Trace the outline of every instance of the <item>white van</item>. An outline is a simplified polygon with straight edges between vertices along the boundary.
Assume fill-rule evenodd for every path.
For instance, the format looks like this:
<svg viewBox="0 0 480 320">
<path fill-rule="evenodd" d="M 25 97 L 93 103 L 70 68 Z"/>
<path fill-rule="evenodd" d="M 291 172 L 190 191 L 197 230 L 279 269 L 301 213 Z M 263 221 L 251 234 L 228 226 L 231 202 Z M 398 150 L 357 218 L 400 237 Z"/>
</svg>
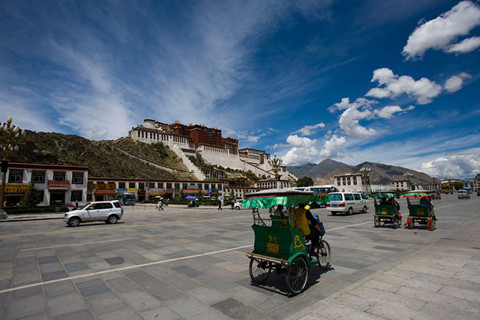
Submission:
<svg viewBox="0 0 480 320">
<path fill-rule="evenodd" d="M 347 213 L 350 215 L 355 212 L 359 212 L 366 213 L 368 209 L 368 204 L 366 198 L 363 193 L 357 192 L 334 192 L 329 194 L 330 203 L 327 204 L 327 210 L 331 211 L 332 215 L 336 215 L 336 213 Z"/>
</svg>

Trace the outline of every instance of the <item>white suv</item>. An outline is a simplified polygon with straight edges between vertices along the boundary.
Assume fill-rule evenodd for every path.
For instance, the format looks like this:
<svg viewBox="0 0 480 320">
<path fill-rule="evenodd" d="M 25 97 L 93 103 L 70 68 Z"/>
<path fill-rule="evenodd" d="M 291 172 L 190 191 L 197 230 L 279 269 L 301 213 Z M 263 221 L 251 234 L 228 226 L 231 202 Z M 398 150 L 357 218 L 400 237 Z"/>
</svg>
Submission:
<svg viewBox="0 0 480 320">
<path fill-rule="evenodd" d="M 350 215 L 354 212 L 361 212 L 366 213 L 368 209 L 367 201 L 365 197 L 362 193 L 356 192 L 334 192 L 329 194 L 330 203 L 327 203 L 327 210 L 331 211 L 332 215 L 336 215 L 336 213 L 347 213 Z"/>
<path fill-rule="evenodd" d="M 123 217 L 123 208 L 118 200 L 114 200 L 112 201 L 106 201 L 92 202 L 77 210 L 75 210 L 65 213 L 63 220 L 67 224 L 72 227 L 77 227 L 81 222 L 104 221 L 110 224 L 114 224 Z"/>
</svg>

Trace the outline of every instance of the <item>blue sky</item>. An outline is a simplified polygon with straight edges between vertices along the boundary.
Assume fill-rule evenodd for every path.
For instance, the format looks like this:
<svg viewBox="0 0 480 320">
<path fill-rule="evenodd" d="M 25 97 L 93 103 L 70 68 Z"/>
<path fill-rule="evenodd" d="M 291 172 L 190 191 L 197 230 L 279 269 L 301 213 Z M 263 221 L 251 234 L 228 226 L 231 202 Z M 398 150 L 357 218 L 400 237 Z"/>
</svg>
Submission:
<svg viewBox="0 0 480 320">
<path fill-rule="evenodd" d="M 480 5 L 478 1 L 419 0 L 322 1 L 22 1 L 0 1 L 0 116 L 3 122 L 11 115 L 15 123 L 29 130 L 75 134 L 91 139 L 114 139 L 128 135 L 128 130 L 148 118 L 167 123 L 201 124 L 221 129 L 224 135 L 239 138 L 241 147 L 262 149 L 278 155 L 289 165 L 320 162 L 327 157 L 353 165 L 368 161 L 404 166 L 439 177 L 472 178 L 473 174 L 480 173 L 480 81 Z"/>
</svg>

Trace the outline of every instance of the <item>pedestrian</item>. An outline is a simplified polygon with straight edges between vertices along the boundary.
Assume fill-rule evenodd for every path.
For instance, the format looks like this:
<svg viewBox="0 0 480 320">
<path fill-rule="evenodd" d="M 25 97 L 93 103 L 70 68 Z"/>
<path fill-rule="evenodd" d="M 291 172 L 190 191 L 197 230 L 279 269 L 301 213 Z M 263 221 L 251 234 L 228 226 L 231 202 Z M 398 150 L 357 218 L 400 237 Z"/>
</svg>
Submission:
<svg viewBox="0 0 480 320">
<path fill-rule="evenodd" d="M 78 210 L 78 200 L 76 200 L 75 203 L 75 210 Z"/>
<path fill-rule="evenodd" d="M 165 201 L 165 206 L 168 206 L 169 198 L 166 198 Z"/>
<path fill-rule="evenodd" d="M 221 199 L 218 199 L 218 206 L 217 210 L 222 210 L 222 203 Z"/>
<path fill-rule="evenodd" d="M 158 204 L 157 203 L 158 209 L 158 211 L 163 210 L 161 211 L 165 210 L 163 208 L 163 202 L 161 198 L 160 197 Z"/>
</svg>

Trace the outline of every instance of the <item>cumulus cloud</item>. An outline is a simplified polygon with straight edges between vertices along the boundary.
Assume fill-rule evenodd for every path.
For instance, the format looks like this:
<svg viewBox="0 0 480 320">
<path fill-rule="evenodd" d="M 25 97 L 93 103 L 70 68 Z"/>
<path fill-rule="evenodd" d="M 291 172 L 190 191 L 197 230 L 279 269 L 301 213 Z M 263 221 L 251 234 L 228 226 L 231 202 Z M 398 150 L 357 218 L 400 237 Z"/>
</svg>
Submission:
<svg viewBox="0 0 480 320">
<path fill-rule="evenodd" d="M 395 113 L 400 113 L 410 111 L 415 109 L 414 105 L 404 109 L 403 109 L 399 106 L 387 106 L 383 108 L 378 110 L 374 111 L 375 116 L 379 118 L 389 119 L 393 117 Z"/>
<path fill-rule="evenodd" d="M 469 79 L 471 77 L 469 74 L 465 73 L 461 73 L 461 74 L 454 76 L 450 77 L 446 82 L 444 87 L 448 92 L 453 93 L 458 91 L 463 88 L 463 84 L 465 79 Z"/>
<path fill-rule="evenodd" d="M 286 154 L 283 158 L 285 165 L 298 165 L 307 163 L 312 161 L 312 160 L 320 155 L 320 153 L 316 146 L 318 140 L 305 137 L 300 137 L 297 135 L 291 135 L 287 138 L 287 142 L 291 148 Z"/>
<path fill-rule="evenodd" d="M 449 11 L 432 20 L 426 22 L 416 28 L 409 38 L 403 50 L 403 54 L 407 60 L 414 60 L 423 57 L 426 51 L 430 49 L 441 50 L 446 52 L 463 53 L 470 52 L 479 46 L 478 40 L 474 38 L 470 38 L 457 43 L 459 37 L 468 35 L 472 29 L 480 25 L 480 9 L 477 5 L 470 1 L 461 1 Z"/>
<path fill-rule="evenodd" d="M 466 53 L 471 52 L 475 50 L 479 47 L 480 47 L 480 37 L 471 37 L 473 38 L 468 38 L 456 44 L 451 46 L 446 52 L 451 53 Z"/>
<path fill-rule="evenodd" d="M 351 107 L 343 112 L 339 119 L 339 123 L 340 127 L 345 134 L 349 136 L 360 138 L 370 137 L 377 135 L 377 131 L 372 128 L 366 128 L 359 124 L 359 120 L 369 118 L 374 114 L 369 110 L 364 110 L 362 111 L 355 107 Z"/>
<path fill-rule="evenodd" d="M 295 133 L 299 133 L 305 136 L 308 136 L 313 134 L 316 133 L 316 129 L 325 127 L 325 124 L 323 123 L 319 123 L 314 125 L 308 126 L 310 125 L 305 126 L 297 131 L 293 132 Z"/>
<path fill-rule="evenodd" d="M 475 148 L 452 154 L 446 155 L 439 157 L 432 161 L 426 162 L 422 164 L 422 171 L 430 175 L 442 178 L 455 178 L 472 179 L 476 174 L 480 173 L 480 148 Z"/>
<path fill-rule="evenodd" d="M 334 134 L 329 140 L 325 141 L 324 145 L 320 151 L 320 155 L 327 158 L 342 157 L 343 155 L 340 151 L 343 146 L 346 142 L 346 138 L 344 137 L 338 137 L 338 136 Z"/>
<path fill-rule="evenodd" d="M 394 98 L 402 94 L 406 94 L 415 97 L 419 104 L 426 104 L 432 102 L 432 99 L 438 96 L 442 91 L 442 86 L 425 78 L 423 78 L 416 80 L 409 76 L 399 76 L 393 73 L 393 71 L 387 68 L 382 68 L 374 70 L 371 82 L 378 82 L 379 86 L 368 91 L 366 95 L 367 96 L 378 98 Z"/>
</svg>

